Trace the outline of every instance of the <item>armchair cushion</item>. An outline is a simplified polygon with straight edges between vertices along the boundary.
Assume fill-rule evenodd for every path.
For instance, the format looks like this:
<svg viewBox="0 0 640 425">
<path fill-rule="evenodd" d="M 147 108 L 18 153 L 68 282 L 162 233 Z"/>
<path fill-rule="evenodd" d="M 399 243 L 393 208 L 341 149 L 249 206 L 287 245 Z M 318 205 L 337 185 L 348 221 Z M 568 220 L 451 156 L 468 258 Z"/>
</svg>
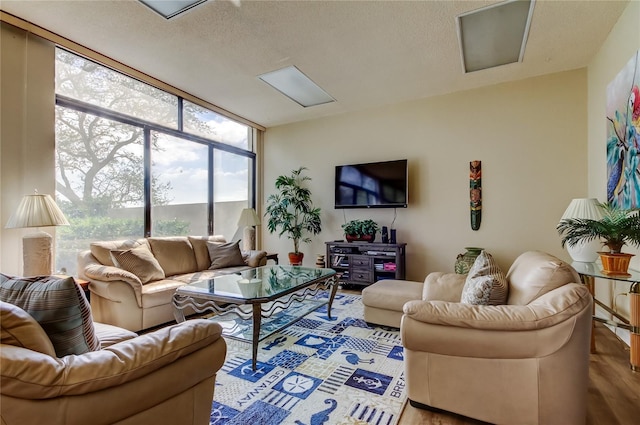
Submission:
<svg viewBox="0 0 640 425">
<path fill-rule="evenodd" d="M 165 273 L 159 263 L 145 244 L 140 246 L 126 250 L 115 250 L 111 251 L 111 257 L 114 264 L 118 267 L 132 273 L 138 277 L 143 285 L 151 281 L 160 280 L 165 278 Z"/>
<path fill-rule="evenodd" d="M 506 303 L 508 291 L 508 284 L 505 276 L 491 255 L 483 250 L 474 263 L 468 274 L 463 288 L 460 302 L 467 304 L 480 305 L 500 305 Z"/>
<path fill-rule="evenodd" d="M 60 278 L 53 276 L 41 276 L 22 278 L 0 274 L 0 300 L 14 305 L 22 309 L 36 320 L 48 336 L 55 350 L 56 356 L 61 357 L 71 354 L 81 354 L 100 349 L 100 343 L 95 334 L 90 308 L 82 290 L 75 282 L 72 277 Z"/>
<path fill-rule="evenodd" d="M 212 270 L 229 267 L 238 266 L 244 266 L 246 265 L 239 246 L 239 241 L 222 244 L 214 242 L 208 242 L 207 245 L 211 262 L 209 269 Z"/>
</svg>

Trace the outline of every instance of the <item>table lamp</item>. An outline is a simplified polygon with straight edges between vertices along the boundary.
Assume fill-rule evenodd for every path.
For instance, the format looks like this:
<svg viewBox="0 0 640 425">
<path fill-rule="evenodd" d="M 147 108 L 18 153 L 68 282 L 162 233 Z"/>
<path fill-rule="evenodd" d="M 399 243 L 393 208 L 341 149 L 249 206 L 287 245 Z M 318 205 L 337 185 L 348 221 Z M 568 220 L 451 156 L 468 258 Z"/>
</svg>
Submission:
<svg viewBox="0 0 640 425">
<path fill-rule="evenodd" d="M 5 228 L 21 228 L 69 225 L 68 221 L 51 196 L 47 194 L 40 194 L 36 192 L 31 195 L 25 195 L 21 201 L 17 209 L 7 222 Z M 23 276 L 49 275 L 53 273 L 53 241 L 51 235 L 43 231 L 36 229 L 36 231 L 23 236 Z"/>
<path fill-rule="evenodd" d="M 251 208 L 246 208 L 242 210 L 240 217 L 238 221 L 238 227 L 243 229 L 243 243 L 242 243 L 244 251 L 255 250 L 255 230 L 254 226 L 260 225 L 260 221 L 255 209 Z"/>
<path fill-rule="evenodd" d="M 598 200 L 594 198 L 578 198 L 572 200 L 560 220 L 571 219 L 587 219 L 598 220 L 603 218 L 603 214 L 602 209 Z M 598 239 L 587 242 L 582 241 L 573 246 L 565 245 L 567 250 L 573 261 L 590 263 L 596 261 L 598 257 L 598 251 L 602 246 L 602 242 Z"/>
</svg>

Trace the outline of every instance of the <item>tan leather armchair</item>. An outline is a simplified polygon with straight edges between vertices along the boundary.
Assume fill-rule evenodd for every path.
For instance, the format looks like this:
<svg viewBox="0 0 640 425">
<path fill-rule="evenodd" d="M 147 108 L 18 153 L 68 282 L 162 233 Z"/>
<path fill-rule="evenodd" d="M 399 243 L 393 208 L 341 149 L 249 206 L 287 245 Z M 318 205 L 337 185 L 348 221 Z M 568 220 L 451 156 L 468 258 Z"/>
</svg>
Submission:
<svg viewBox="0 0 640 425">
<path fill-rule="evenodd" d="M 579 277 L 569 265 L 548 254 L 532 251 L 518 257 L 508 272 L 509 292 L 508 305 L 480 306 L 434 299 L 409 301 L 404 306 L 401 333 L 404 349 L 408 396 L 413 406 L 437 408 L 496 424 L 585 424 L 592 306 L 592 298 L 585 286 L 579 283 Z M 433 272 L 427 279 L 425 291 L 435 297 L 440 292 L 450 295 L 454 289 L 462 291 L 464 276 Z"/>
<path fill-rule="evenodd" d="M 101 342 L 101 349 L 80 355 L 68 355 L 58 359 L 49 339 L 37 322 L 25 311 L 9 303 L 0 302 L 1 339 L 0 344 L 0 414 L 3 425 L 45 424 L 52 425 L 93 424 L 209 424 L 216 374 L 224 362 L 227 348 L 219 325 L 205 320 L 192 320 L 140 336 L 117 327 L 95 323 L 96 333 Z"/>
</svg>

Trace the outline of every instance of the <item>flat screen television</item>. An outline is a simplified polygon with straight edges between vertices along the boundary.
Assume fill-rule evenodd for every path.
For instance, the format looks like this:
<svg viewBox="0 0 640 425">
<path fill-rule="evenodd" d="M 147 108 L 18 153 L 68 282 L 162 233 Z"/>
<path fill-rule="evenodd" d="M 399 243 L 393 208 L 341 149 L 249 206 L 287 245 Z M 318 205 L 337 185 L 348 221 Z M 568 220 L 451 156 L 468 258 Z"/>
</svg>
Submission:
<svg viewBox="0 0 640 425">
<path fill-rule="evenodd" d="M 406 208 L 408 201 L 408 164 L 406 159 L 400 160 L 358 164 L 340 165 L 335 168 L 335 208 Z"/>
</svg>

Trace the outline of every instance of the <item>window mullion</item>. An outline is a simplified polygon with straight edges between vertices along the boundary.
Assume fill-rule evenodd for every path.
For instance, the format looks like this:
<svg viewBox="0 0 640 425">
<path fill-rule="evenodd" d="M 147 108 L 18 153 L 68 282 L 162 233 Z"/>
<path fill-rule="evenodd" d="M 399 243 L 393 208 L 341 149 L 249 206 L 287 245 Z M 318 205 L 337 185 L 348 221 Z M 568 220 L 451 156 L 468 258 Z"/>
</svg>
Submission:
<svg viewBox="0 0 640 425">
<path fill-rule="evenodd" d="M 149 127 L 145 127 L 143 132 L 144 136 L 144 214 L 144 237 L 151 237 L 152 220 L 151 213 L 152 202 L 151 183 L 151 131 Z"/>
<path fill-rule="evenodd" d="M 182 97 L 178 97 L 178 131 L 183 132 L 183 99 Z"/>
<path fill-rule="evenodd" d="M 214 232 L 214 168 L 214 147 L 209 145 L 208 171 L 208 234 L 213 236 Z"/>
</svg>

